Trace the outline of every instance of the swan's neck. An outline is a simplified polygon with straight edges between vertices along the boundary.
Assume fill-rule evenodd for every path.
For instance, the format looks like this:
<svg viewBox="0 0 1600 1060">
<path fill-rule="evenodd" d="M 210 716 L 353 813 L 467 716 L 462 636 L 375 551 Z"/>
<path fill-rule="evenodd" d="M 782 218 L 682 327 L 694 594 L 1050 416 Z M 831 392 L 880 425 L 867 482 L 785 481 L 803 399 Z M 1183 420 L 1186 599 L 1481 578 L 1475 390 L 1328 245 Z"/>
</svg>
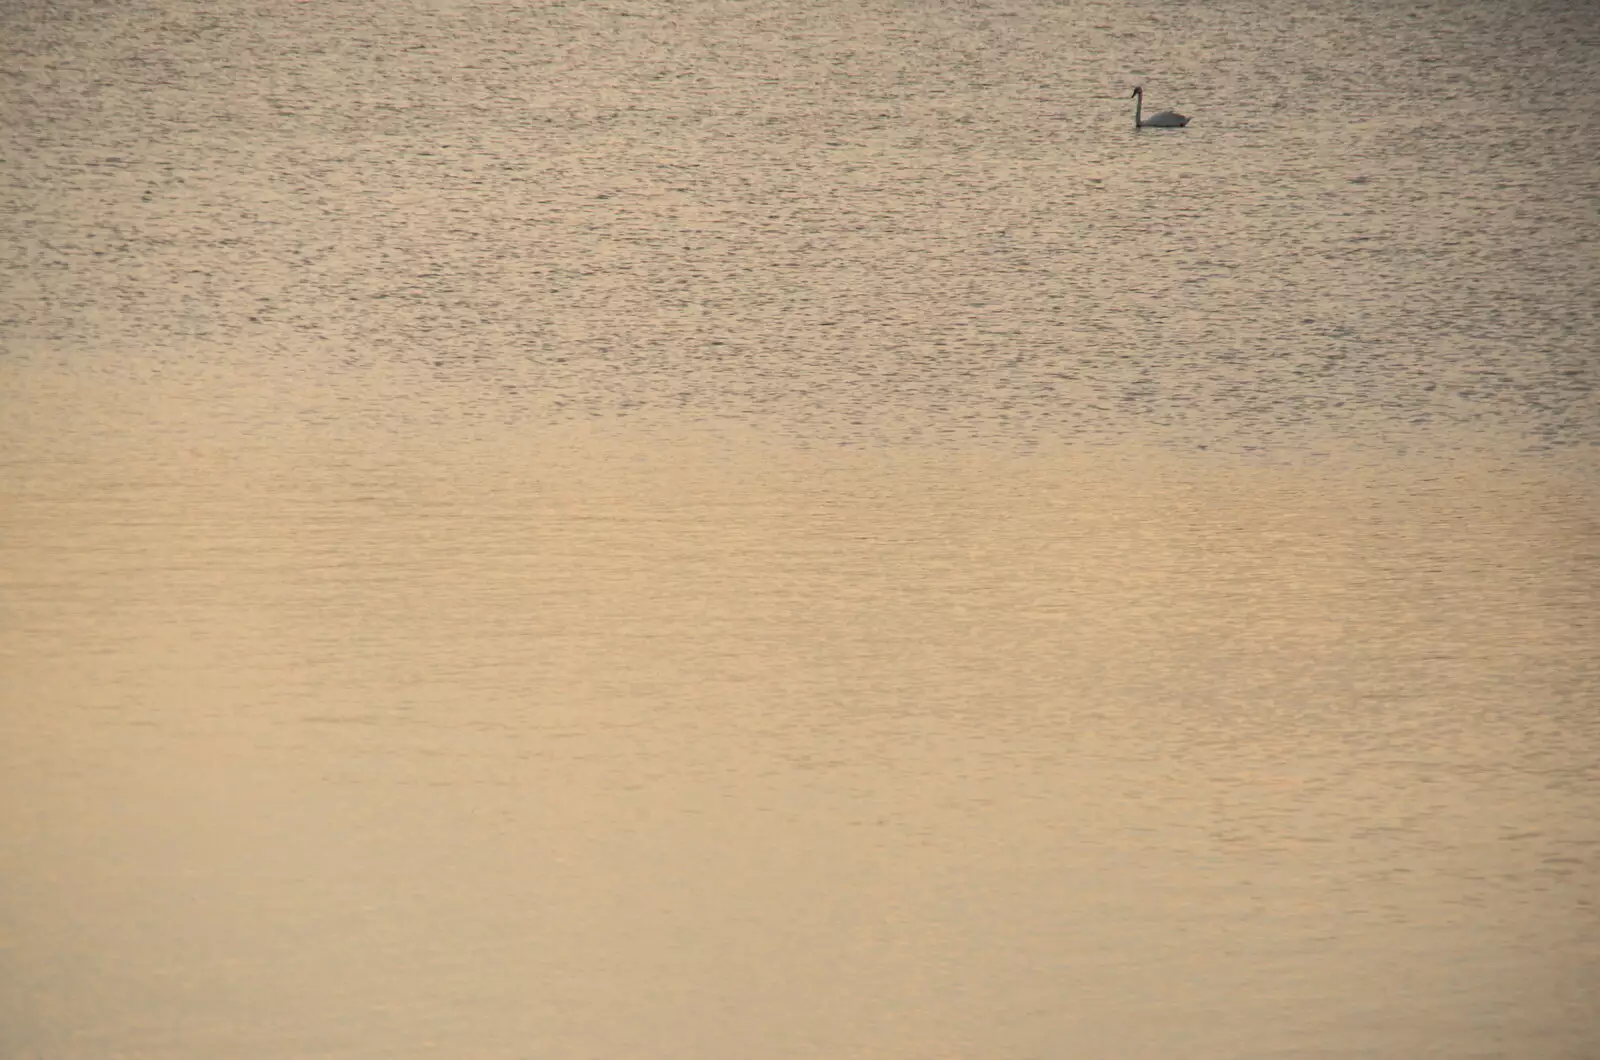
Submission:
<svg viewBox="0 0 1600 1060">
<path fill-rule="evenodd" d="M 1142 93 L 1135 95 L 1136 105 L 1136 128 L 1142 127 Z"/>
</svg>

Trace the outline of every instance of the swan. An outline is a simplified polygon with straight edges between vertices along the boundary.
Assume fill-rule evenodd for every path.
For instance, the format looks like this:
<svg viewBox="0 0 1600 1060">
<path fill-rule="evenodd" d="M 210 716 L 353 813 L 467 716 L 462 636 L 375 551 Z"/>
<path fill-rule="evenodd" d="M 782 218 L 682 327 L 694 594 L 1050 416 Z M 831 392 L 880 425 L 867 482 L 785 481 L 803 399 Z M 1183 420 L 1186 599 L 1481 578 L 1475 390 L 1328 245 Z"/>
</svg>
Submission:
<svg viewBox="0 0 1600 1060">
<path fill-rule="evenodd" d="M 1186 116 L 1174 111 L 1163 111 L 1153 115 L 1150 119 L 1142 120 L 1142 100 L 1143 90 L 1142 86 L 1135 86 L 1131 97 L 1136 99 L 1135 128 L 1152 127 L 1184 127 L 1190 119 Z"/>
</svg>

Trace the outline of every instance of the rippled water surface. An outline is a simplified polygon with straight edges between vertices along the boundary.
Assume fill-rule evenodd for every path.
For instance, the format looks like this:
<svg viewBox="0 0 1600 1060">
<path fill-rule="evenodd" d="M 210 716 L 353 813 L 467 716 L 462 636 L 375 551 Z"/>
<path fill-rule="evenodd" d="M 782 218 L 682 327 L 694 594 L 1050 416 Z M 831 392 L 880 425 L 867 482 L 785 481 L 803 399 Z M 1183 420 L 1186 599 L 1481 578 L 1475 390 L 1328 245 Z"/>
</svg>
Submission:
<svg viewBox="0 0 1600 1060">
<path fill-rule="evenodd" d="M 775 3 L 19 3 L 0 9 L 0 1033 L 0 1054 L 60 1058 L 538 1057 L 542 1058 L 1589 1057 L 1600 1053 L 1600 474 L 1600 300 L 1600 22 L 1586 5 Z M 1188 128 L 1135 131 L 1132 84 Z"/>
</svg>

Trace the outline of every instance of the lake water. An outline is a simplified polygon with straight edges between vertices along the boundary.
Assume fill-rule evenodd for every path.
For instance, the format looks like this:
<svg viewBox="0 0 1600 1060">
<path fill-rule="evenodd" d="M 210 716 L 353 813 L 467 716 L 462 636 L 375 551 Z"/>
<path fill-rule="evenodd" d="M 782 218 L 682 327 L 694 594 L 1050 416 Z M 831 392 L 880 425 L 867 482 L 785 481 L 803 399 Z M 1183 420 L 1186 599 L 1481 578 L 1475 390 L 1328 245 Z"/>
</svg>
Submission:
<svg viewBox="0 0 1600 1060">
<path fill-rule="evenodd" d="M 1592 4 L 864 2 L 15 2 L 0 14 L 0 1054 L 56 1060 L 455 1057 L 557 1060 L 1043 1060 L 1057 1058 L 1595 1057 L 1600 1046 L 1600 45 Z M 1184 130 L 1134 130 L 1131 86 L 1194 119 Z"/>
</svg>

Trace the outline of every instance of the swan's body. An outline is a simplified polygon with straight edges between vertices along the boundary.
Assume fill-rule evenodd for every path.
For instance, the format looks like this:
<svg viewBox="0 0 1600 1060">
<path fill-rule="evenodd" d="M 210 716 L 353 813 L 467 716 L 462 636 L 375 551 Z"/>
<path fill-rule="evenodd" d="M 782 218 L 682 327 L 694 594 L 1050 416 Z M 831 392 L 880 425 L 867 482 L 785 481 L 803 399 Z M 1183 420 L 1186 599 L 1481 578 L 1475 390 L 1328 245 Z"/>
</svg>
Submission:
<svg viewBox="0 0 1600 1060">
<path fill-rule="evenodd" d="M 1132 97 L 1136 99 L 1135 128 L 1152 127 L 1165 127 L 1172 128 L 1185 126 L 1190 119 L 1186 116 L 1174 111 L 1163 111 L 1153 115 L 1150 119 L 1142 119 L 1142 86 L 1136 86 L 1132 93 Z"/>
</svg>

